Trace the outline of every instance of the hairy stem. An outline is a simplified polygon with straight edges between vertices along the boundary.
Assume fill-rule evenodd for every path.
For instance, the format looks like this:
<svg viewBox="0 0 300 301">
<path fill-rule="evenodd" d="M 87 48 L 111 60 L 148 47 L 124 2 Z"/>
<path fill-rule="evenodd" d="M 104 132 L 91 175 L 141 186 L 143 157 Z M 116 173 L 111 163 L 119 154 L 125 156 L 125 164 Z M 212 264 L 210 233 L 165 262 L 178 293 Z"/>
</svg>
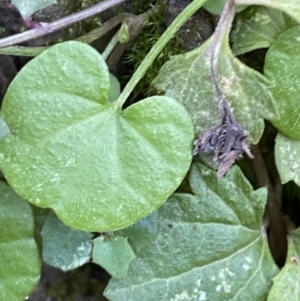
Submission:
<svg viewBox="0 0 300 301">
<path fill-rule="evenodd" d="M 287 227 L 285 222 L 284 217 L 279 207 L 277 199 L 276 191 L 273 186 L 271 182 L 263 159 L 259 146 L 255 145 L 252 149 L 254 157 L 252 161 L 254 169 L 258 182 L 261 187 L 267 187 L 268 191 L 268 195 L 266 207 L 266 215 L 269 222 L 270 233 L 269 234 L 269 242 L 270 248 L 274 258 L 279 265 L 283 265 L 285 261 L 287 252 Z"/>
<path fill-rule="evenodd" d="M 41 37 L 71 25 L 100 13 L 112 7 L 127 1 L 128 0 L 107 0 L 98 4 L 86 9 L 81 11 L 62 18 L 56 21 L 49 23 L 44 23 L 41 27 L 26 31 L 22 33 L 7 37 L 7 38 L 0 39 L 0 48 L 17 44 L 25 42 L 29 40 Z"/>
</svg>

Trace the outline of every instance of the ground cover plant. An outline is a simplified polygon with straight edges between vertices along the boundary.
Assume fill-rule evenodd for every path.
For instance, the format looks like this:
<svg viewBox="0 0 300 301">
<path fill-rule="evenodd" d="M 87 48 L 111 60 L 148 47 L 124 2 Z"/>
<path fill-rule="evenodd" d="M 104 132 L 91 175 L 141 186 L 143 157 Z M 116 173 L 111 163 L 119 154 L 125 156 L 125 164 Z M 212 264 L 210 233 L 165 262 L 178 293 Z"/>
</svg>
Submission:
<svg viewBox="0 0 300 301">
<path fill-rule="evenodd" d="M 300 170 L 300 114 L 298 102 L 300 65 L 299 38 L 300 2 L 296 0 L 225 0 L 191 0 L 159 36 L 151 34 L 151 48 L 145 53 L 128 80 L 118 78 L 114 63 L 126 57 L 125 48 L 134 44 L 144 27 L 152 27 L 153 15 L 169 2 L 156 1 L 139 15 L 122 12 L 113 16 L 93 30 L 75 39 L 31 47 L 17 44 L 51 33 L 130 0 L 106 0 L 51 23 L 40 22 L 35 17 L 35 12 L 53 6 L 53 0 L 15 0 L 11 3 L 16 7 L 27 29 L 21 33 L 0 39 L 0 54 L 35 57 L 24 64 L 7 89 L 1 107 L 0 169 L 3 174 L 0 189 L 0 300 L 22 301 L 39 285 L 42 262 L 66 272 L 78 270 L 91 262 L 103 268 L 111 277 L 101 296 L 102 300 L 120 301 L 245 300 L 299 300 L 300 220 L 299 202 Z M 177 33 L 196 12 L 203 8 L 212 15 L 218 15 L 213 35 L 191 51 L 182 52 L 183 43 Z M 90 45 L 111 31 L 113 32 L 101 53 Z M 150 82 L 141 81 L 158 62 L 162 65 Z M 175 40 L 182 54 L 168 55 L 167 49 L 171 49 Z M 69 291 L 65 300 L 74 300 Z"/>
</svg>

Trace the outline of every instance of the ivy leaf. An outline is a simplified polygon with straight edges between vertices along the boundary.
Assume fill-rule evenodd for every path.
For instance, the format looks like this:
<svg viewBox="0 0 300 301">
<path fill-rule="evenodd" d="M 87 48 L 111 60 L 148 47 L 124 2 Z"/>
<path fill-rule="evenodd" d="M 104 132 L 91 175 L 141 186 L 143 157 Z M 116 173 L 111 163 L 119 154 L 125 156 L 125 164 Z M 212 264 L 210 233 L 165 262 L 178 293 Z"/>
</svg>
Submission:
<svg viewBox="0 0 300 301">
<path fill-rule="evenodd" d="M 221 182 L 217 182 L 217 177 L 215 172 L 197 163 L 192 166 L 190 177 L 190 184 L 193 194 L 181 193 L 175 193 L 157 212 L 158 217 L 157 224 L 149 223 L 149 228 L 158 227 L 157 235 L 144 247 L 138 250 L 134 249 L 136 257 L 131 264 L 127 275 L 121 280 L 112 279 L 106 289 L 105 296 L 112 301 L 122 301 L 129 300 L 133 301 L 180 300 L 239 300 L 264 301 L 271 286 L 271 278 L 277 273 L 278 269 L 272 259 L 268 246 L 267 237 L 262 227 L 262 219 L 268 191 L 264 188 L 254 191 L 237 166 L 233 167 Z M 135 236 L 131 236 L 128 232 L 129 241 L 135 240 Z"/>
<path fill-rule="evenodd" d="M 299 186 L 300 186 L 300 140 L 294 140 L 278 132 L 276 139 L 275 150 L 275 161 L 281 181 L 283 184 L 288 182 L 292 180 Z"/>
<path fill-rule="evenodd" d="M 101 266 L 110 274 L 115 278 L 120 279 L 124 277 L 127 273 L 130 264 L 135 257 L 135 255 L 130 245 L 127 241 L 127 238 L 120 236 L 114 236 L 109 238 L 105 238 L 104 235 L 94 239 L 93 256 L 92 254 L 93 261 Z"/>
<path fill-rule="evenodd" d="M 11 0 L 12 3 L 16 6 L 23 18 L 29 17 L 36 12 L 49 6 L 57 2 L 55 1 L 57 0 Z"/>
<path fill-rule="evenodd" d="M 211 44 L 211 38 L 199 48 L 185 54 L 172 57 L 161 69 L 153 83 L 157 89 L 164 91 L 166 96 L 173 97 L 183 104 L 191 114 L 193 120 L 196 133 L 200 134 L 212 127 L 218 125 L 221 121 L 221 116 L 218 107 L 216 90 L 211 80 L 210 56 Z M 269 82 L 260 74 L 244 65 L 233 56 L 228 45 L 228 35 L 221 42 L 221 46 L 217 69 L 220 88 L 233 109 L 234 114 L 238 122 L 248 131 L 251 142 L 257 143 L 261 137 L 264 127 L 264 123 L 263 118 L 268 119 L 273 119 L 277 117 L 277 113 L 272 96 L 268 88 Z"/>
<path fill-rule="evenodd" d="M 81 266 L 90 260 L 92 248 L 92 233 L 73 229 L 67 226 L 58 219 L 53 211 L 49 215 L 42 229 L 41 234 L 43 242 L 43 260 L 48 264 L 64 271 L 68 271 Z"/>
<path fill-rule="evenodd" d="M 300 4 L 299 0 L 282 0 L 278 1 L 270 0 L 235 0 L 236 5 L 243 5 L 241 4 L 248 5 L 257 5 L 266 6 L 283 11 L 284 12 L 288 15 L 293 18 L 298 22 L 300 22 Z"/>
<path fill-rule="evenodd" d="M 300 62 L 299 51 L 300 47 L 299 32 L 300 27 L 296 26 L 287 30 L 275 40 L 269 49 L 266 55 L 264 70 L 265 76 L 271 80 L 274 84 L 272 90 L 281 118 L 277 120 L 273 120 L 271 123 L 283 133 L 288 136 L 295 139 L 300 139 L 299 103 L 298 99 L 300 91 L 300 83 L 299 79 L 300 69 Z"/>
<path fill-rule="evenodd" d="M 204 3 L 203 8 L 204 8 L 209 12 L 212 14 L 217 15 L 221 14 L 222 11 L 226 0 L 209 0 Z M 239 12 L 245 9 L 248 6 L 243 5 L 239 5 L 238 7 L 237 5 L 236 11 Z"/>
<path fill-rule="evenodd" d="M 291 233 L 288 237 L 288 249 L 287 260 L 284 267 L 281 270 L 273 279 L 274 284 L 271 289 L 268 297 L 267 301 L 276 301 L 287 300 L 300 301 L 300 271 L 299 267 L 300 263 L 300 228 Z"/>
<path fill-rule="evenodd" d="M 34 222 L 32 212 L 29 204 L 15 193 L 4 183 L 0 181 L 0 270 L 0 300 L 24 300 L 37 284 L 40 276 L 40 262 L 38 248 L 34 239 Z"/>
<path fill-rule="evenodd" d="M 126 227 L 157 209 L 181 183 L 190 166 L 194 134 L 190 116 L 184 107 L 171 98 L 160 96 L 148 98 L 133 105 L 123 111 L 115 104 L 107 101 L 110 80 L 106 64 L 100 55 L 91 46 L 78 42 L 71 41 L 53 46 L 31 61 L 21 70 L 8 89 L 2 107 L 2 114 L 12 133 L 0 141 L 0 166 L 7 180 L 18 193 L 35 205 L 45 208 L 53 208 L 60 220 L 71 227 L 92 232 L 106 232 Z"/>
<path fill-rule="evenodd" d="M 260 48 L 268 48 L 277 37 L 287 29 L 297 25 L 297 22 L 279 10 L 261 6 L 251 6 L 236 16 L 235 23 L 231 36 L 233 43 L 232 47 L 234 55 L 238 55 Z"/>
</svg>

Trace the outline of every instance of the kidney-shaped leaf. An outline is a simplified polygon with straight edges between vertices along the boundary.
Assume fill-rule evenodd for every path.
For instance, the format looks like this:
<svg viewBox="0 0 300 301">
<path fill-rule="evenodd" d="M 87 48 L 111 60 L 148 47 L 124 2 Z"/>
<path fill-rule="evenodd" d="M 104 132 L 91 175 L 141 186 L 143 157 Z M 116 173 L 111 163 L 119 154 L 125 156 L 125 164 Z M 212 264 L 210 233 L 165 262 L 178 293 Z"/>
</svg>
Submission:
<svg viewBox="0 0 300 301">
<path fill-rule="evenodd" d="M 8 181 L 20 194 L 37 206 L 53 208 L 60 219 L 69 226 L 84 230 L 101 232 L 113 230 L 128 226 L 158 208 L 180 184 L 190 166 L 192 143 L 194 135 L 190 116 L 183 106 L 169 97 L 152 97 L 139 102 L 122 111 L 116 104 L 107 102 L 109 86 L 109 73 L 101 56 L 90 46 L 77 42 L 67 42 L 52 47 L 28 63 L 21 71 L 9 87 L 2 106 L 2 114 L 12 132 L 0 141 L 1 152 L 0 157 L 1 167 Z"/>
<path fill-rule="evenodd" d="M 108 237 L 100 236 L 93 240 L 94 244 L 92 258 L 93 258 L 93 262 L 98 264 L 102 267 L 115 278 L 119 279 L 123 278 L 126 274 L 128 270 L 129 266 L 133 259 L 134 259 L 135 255 L 130 245 L 125 237 L 120 236 L 116 236 Z"/>
<path fill-rule="evenodd" d="M 237 55 L 260 48 L 265 48 L 269 47 L 273 40 L 290 27 L 297 25 L 296 21 L 279 10 L 262 6 L 251 6 L 239 14 L 238 14 L 235 20 L 235 24 L 231 34 L 233 44 L 232 46 L 234 54 Z"/>
<path fill-rule="evenodd" d="M 72 270 L 86 263 L 90 260 L 92 248 L 92 234 L 89 232 L 79 230 L 75 230 L 67 226 L 57 218 L 54 212 L 51 212 L 44 224 L 41 233 L 43 244 L 43 260 L 48 264 L 64 271 Z"/>
<path fill-rule="evenodd" d="M 23 17 L 28 17 L 30 16 L 39 10 L 43 9 L 57 2 L 55 1 L 57 0 L 11 0 L 11 1 L 18 9 L 20 13 Z"/>
<path fill-rule="evenodd" d="M 300 186 L 300 140 L 294 140 L 278 132 L 276 139 L 275 150 L 275 161 L 282 183 L 286 183 L 292 180 L 299 186 Z"/>
<path fill-rule="evenodd" d="M 236 5 L 237 4 L 254 5 L 261 5 L 271 7 L 280 10 L 284 12 L 293 18 L 297 21 L 300 22 L 300 4 L 299 0 L 282 0 L 278 1 L 270 0 L 235 0 Z"/>
<path fill-rule="evenodd" d="M 193 194 L 181 193 L 173 195 L 157 212 L 158 218 L 154 219 L 155 223 L 148 219 L 149 228 L 154 227 L 157 231 L 155 238 L 142 248 L 137 249 L 133 246 L 136 256 L 131 264 L 127 275 L 121 280 L 112 279 L 106 289 L 105 294 L 110 301 L 129 301 L 183 300 L 188 301 L 195 300 L 208 300 L 221 301 L 225 300 L 264 301 L 272 284 L 271 279 L 277 272 L 277 268 L 271 257 L 268 247 L 267 238 L 262 226 L 262 220 L 267 194 L 265 187 L 254 192 L 251 186 L 244 177 L 238 167 L 233 167 L 221 182 L 217 182 L 217 177 L 215 172 L 199 164 L 194 164 L 191 170 L 190 183 Z M 129 242 L 139 238 L 134 235 L 129 227 L 128 232 Z"/>
<path fill-rule="evenodd" d="M 274 283 L 269 294 L 267 301 L 276 301 L 287 300 L 300 301 L 300 246 L 300 229 L 297 229 L 290 234 L 288 238 L 288 249 L 287 260 L 284 267 L 281 270 L 279 274 L 274 277 Z"/>
<path fill-rule="evenodd" d="M 2 182 L 0 182 L 0 270 L 0 301 L 19 301 L 24 300 L 27 295 L 32 291 L 38 282 L 40 275 L 40 263 L 38 247 L 34 239 L 34 223 L 32 211 L 28 203 L 11 190 L 12 189 Z"/>
<path fill-rule="evenodd" d="M 265 76 L 274 82 L 272 90 L 276 103 L 278 109 L 280 113 L 280 119 L 272 121 L 273 125 L 286 135 L 296 139 L 300 139 L 300 120 L 299 116 L 300 112 L 299 107 L 300 79 L 300 59 L 299 55 L 300 49 L 300 44 L 299 35 L 300 25 L 287 30 L 275 40 L 269 49 L 266 55 L 264 70 Z"/>
<path fill-rule="evenodd" d="M 211 39 L 199 48 L 183 55 L 174 56 L 162 67 L 157 78 L 154 81 L 154 85 L 160 90 L 165 91 L 165 95 L 173 97 L 183 104 L 191 114 L 197 134 L 203 133 L 207 129 L 220 123 L 221 117 L 218 107 L 216 90 L 213 85 L 211 78 L 210 52 L 212 39 Z M 277 117 L 277 112 L 273 102 L 272 96 L 268 89 L 268 82 L 262 75 L 252 69 L 248 68 L 234 57 L 231 52 L 228 45 L 228 37 L 226 34 L 221 42 L 220 56 L 218 58 L 217 72 L 220 87 L 234 111 L 235 117 L 249 133 L 251 142 L 257 143 L 261 137 L 264 127 L 263 118 L 270 119 Z"/>
</svg>

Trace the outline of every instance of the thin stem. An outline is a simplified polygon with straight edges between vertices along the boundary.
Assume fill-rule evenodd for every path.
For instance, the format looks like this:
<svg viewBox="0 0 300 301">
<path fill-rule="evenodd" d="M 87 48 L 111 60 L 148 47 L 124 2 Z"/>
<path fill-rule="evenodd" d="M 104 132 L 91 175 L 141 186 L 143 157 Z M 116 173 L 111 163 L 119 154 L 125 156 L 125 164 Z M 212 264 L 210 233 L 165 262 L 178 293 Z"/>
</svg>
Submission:
<svg viewBox="0 0 300 301">
<path fill-rule="evenodd" d="M 136 86 L 139 81 L 145 74 L 148 69 L 153 63 L 156 58 L 166 45 L 173 37 L 180 28 L 207 0 L 195 0 L 190 4 L 176 17 L 172 23 L 163 34 L 152 48 L 148 53 L 129 81 L 120 95 L 116 103 L 119 108 L 121 108 L 129 96 Z"/>
<path fill-rule="evenodd" d="M 254 157 L 252 161 L 254 169 L 258 182 L 261 187 L 267 187 L 268 193 L 266 208 L 266 214 L 269 220 L 270 231 L 269 238 L 270 249 L 277 263 L 284 264 L 287 252 L 287 227 L 282 213 L 278 205 L 277 199 L 276 192 L 271 182 L 259 147 L 260 146 L 256 145 L 252 149 Z"/>
<path fill-rule="evenodd" d="M 117 32 L 110 41 L 106 47 L 102 54 L 103 59 L 106 60 L 115 48 L 119 41 L 120 31 L 119 29 Z"/>
<path fill-rule="evenodd" d="M 41 27 L 26 31 L 22 33 L 7 37 L 7 38 L 0 39 L 0 48 L 17 44 L 33 39 L 38 38 L 53 32 L 71 25 L 80 21 L 86 19 L 102 12 L 110 8 L 128 0 L 107 0 L 77 13 L 75 13 L 50 23 L 44 23 Z"/>
</svg>

